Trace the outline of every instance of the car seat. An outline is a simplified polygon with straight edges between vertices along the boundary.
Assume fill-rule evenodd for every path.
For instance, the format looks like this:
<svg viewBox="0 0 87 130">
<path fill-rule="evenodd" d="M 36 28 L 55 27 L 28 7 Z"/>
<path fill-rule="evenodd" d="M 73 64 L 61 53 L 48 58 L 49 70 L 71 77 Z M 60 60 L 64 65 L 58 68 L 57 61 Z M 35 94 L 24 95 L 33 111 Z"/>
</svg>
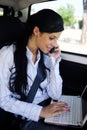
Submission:
<svg viewBox="0 0 87 130">
<path fill-rule="evenodd" d="M 13 42 L 14 41 L 16 41 L 22 38 L 25 32 L 25 27 L 24 23 L 21 22 L 18 18 L 10 16 L 0 16 L 0 48 L 9 43 L 9 44 Z M 15 122 L 13 114 L 10 113 L 5 111 L 0 108 L 0 130 L 10 130 L 15 129 L 18 130 L 16 129 L 20 130 L 18 128 L 18 126 L 14 126 L 14 129 L 13 127 L 14 123 L 15 124 L 14 120 Z"/>
<path fill-rule="evenodd" d="M 21 22 L 18 18 L 10 16 L 0 16 L 0 49 L 3 45 L 4 44 L 8 43 L 7 42 L 11 43 L 9 42 L 15 41 L 19 39 L 21 39 L 24 34 L 25 30 L 25 26 L 24 23 Z"/>
</svg>

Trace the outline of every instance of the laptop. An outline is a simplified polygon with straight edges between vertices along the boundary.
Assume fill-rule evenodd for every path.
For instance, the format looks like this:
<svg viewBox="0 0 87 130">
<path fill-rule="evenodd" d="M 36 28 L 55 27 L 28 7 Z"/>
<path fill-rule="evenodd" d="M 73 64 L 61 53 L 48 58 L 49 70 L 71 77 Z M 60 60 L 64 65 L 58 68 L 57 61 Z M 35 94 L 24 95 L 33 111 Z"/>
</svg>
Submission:
<svg viewBox="0 0 87 130">
<path fill-rule="evenodd" d="M 85 92 L 86 94 L 87 86 L 87 85 L 86 85 L 81 95 L 81 96 L 64 95 L 61 96 L 59 100 L 59 101 L 63 101 L 67 103 L 68 103 L 68 104 L 70 107 L 70 112 L 66 112 L 62 114 L 59 114 L 53 117 L 47 118 L 45 118 L 44 122 L 46 123 L 58 125 L 65 126 L 69 126 L 82 127 L 85 123 L 87 120 L 87 102 L 84 98 Z"/>
</svg>

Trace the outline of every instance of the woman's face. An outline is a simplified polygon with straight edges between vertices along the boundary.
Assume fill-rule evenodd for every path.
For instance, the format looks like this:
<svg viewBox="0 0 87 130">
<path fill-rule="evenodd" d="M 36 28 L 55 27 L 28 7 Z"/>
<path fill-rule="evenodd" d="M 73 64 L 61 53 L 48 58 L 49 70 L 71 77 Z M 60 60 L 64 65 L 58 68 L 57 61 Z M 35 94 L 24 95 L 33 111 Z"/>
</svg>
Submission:
<svg viewBox="0 0 87 130">
<path fill-rule="evenodd" d="M 37 36 L 36 39 L 36 44 L 37 48 L 38 48 L 43 52 L 47 54 L 47 52 L 48 54 L 50 50 L 54 47 L 59 47 L 58 44 L 58 40 L 60 36 L 61 32 L 51 33 L 41 33 L 39 30 L 38 35 L 35 36 Z"/>
</svg>

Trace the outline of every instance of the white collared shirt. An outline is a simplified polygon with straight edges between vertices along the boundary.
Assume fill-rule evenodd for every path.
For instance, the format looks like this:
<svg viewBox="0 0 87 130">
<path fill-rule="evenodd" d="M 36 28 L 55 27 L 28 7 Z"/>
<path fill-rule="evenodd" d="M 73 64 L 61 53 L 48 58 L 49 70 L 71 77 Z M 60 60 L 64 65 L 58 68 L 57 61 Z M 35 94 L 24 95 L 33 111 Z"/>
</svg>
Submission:
<svg viewBox="0 0 87 130">
<path fill-rule="evenodd" d="M 59 71 L 59 67 L 60 57 L 55 63 L 55 59 L 46 55 L 44 55 L 44 62 L 46 66 L 46 67 L 50 69 L 50 71 L 47 70 L 47 78 L 40 84 L 41 90 L 39 87 L 38 89 L 34 99 L 33 103 L 28 103 L 24 101 L 19 101 L 20 95 L 14 94 L 9 90 L 9 80 L 11 73 L 10 69 L 13 67 L 15 67 L 14 64 L 14 45 L 10 45 L 9 47 L 7 46 L 3 47 L 0 51 L 0 107 L 5 110 L 9 112 L 13 113 L 17 115 L 21 115 L 23 117 L 28 119 L 29 120 L 38 121 L 39 119 L 39 117 L 42 107 L 37 104 L 44 100 L 50 97 L 53 99 L 58 100 L 62 92 L 62 80 Z M 26 54 L 28 59 L 27 74 L 28 75 L 27 78 L 28 81 L 27 92 L 28 93 L 33 82 L 37 73 L 38 61 L 39 63 L 40 57 L 40 53 L 38 50 L 37 60 L 35 64 L 32 61 L 32 56 L 33 56 L 30 50 L 27 48 Z"/>
</svg>

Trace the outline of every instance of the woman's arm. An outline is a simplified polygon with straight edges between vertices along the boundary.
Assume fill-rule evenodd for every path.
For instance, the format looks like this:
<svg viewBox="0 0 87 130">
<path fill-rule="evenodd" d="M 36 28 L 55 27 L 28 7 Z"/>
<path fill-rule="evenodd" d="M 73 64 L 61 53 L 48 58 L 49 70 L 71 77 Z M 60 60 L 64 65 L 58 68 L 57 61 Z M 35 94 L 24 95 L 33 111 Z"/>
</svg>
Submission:
<svg viewBox="0 0 87 130">
<path fill-rule="evenodd" d="M 59 63 L 61 60 L 60 56 L 59 59 L 58 57 L 56 61 L 55 58 L 52 56 L 48 57 L 50 56 L 45 56 L 45 63 L 46 67 L 50 69 L 50 70 L 47 74 L 48 83 L 49 83 L 47 87 L 47 90 L 48 94 L 52 99 L 57 100 L 58 100 L 61 95 L 62 91 L 62 80 L 59 70 Z"/>
<path fill-rule="evenodd" d="M 13 94 L 9 89 L 9 79 L 11 74 L 10 69 L 14 63 L 13 62 L 13 47 L 11 46 L 9 47 L 5 47 L 0 50 L 1 54 L 0 52 L 0 107 L 6 111 L 13 113 L 17 115 L 20 115 L 26 118 L 36 121 L 38 121 L 39 117 L 42 107 L 34 104 L 23 102 L 25 101 L 21 101 L 14 97 L 16 97 L 15 93 L 13 96 Z"/>
</svg>

